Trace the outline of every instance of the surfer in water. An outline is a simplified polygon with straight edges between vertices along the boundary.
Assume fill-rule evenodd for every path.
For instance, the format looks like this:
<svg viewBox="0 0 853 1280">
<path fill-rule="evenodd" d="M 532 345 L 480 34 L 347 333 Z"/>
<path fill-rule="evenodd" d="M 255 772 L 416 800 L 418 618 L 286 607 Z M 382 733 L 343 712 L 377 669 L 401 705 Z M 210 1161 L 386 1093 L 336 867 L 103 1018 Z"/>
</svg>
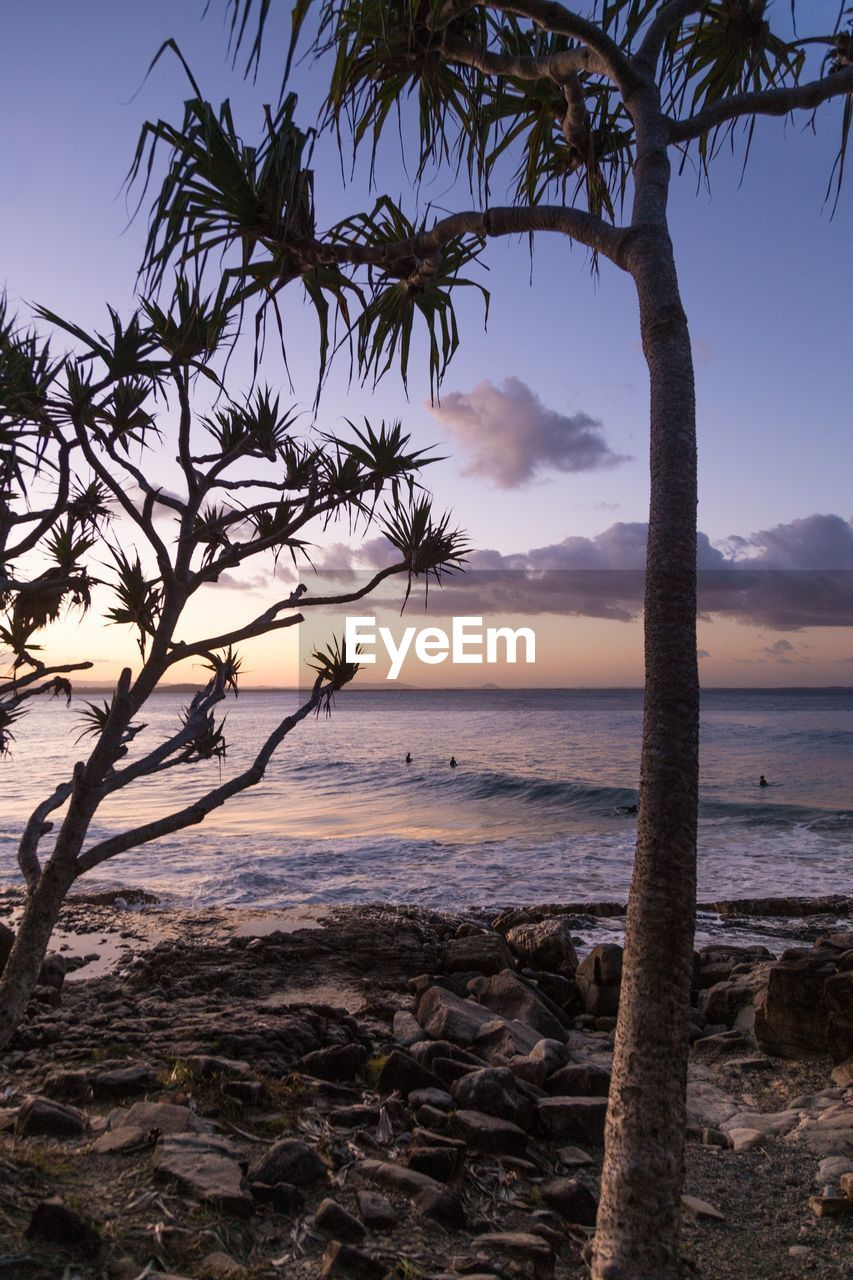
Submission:
<svg viewBox="0 0 853 1280">
<path fill-rule="evenodd" d="M 410 752 L 407 752 L 405 759 L 405 763 L 407 764 L 411 764 L 412 762 L 412 757 Z"/>
<path fill-rule="evenodd" d="M 458 763 L 455 758 L 455 756 L 451 756 L 449 764 L 449 768 L 458 768 Z"/>
<path fill-rule="evenodd" d="M 767 787 L 770 785 L 765 776 L 761 773 L 759 780 L 758 785 L 761 789 Z"/>
</svg>

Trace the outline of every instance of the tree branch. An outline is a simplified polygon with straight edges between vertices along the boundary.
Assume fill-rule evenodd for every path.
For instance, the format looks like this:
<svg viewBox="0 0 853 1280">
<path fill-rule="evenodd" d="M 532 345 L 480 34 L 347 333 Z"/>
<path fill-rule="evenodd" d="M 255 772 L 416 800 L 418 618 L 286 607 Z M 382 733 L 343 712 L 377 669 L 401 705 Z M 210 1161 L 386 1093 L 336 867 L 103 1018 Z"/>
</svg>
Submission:
<svg viewBox="0 0 853 1280">
<path fill-rule="evenodd" d="M 656 66 L 662 50 L 672 30 L 693 13 L 698 12 L 707 7 L 709 0 L 671 0 L 658 11 L 650 24 L 635 56 L 634 61 L 653 72 Z"/>
<path fill-rule="evenodd" d="M 596 52 L 585 46 L 542 57 L 503 54 L 476 47 L 457 37 L 446 35 L 442 43 L 442 52 L 449 62 L 465 65 L 479 71 L 486 76 L 505 76 L 530 82 L 547 77 L 561 82 L 570 72 L 609 75 L 608 67 Z"/>
<path fill-rule="evenodd" d="M 440 252 L 445 245 L 466 234 L 486 239 L 545 231 L 560 232 L 617 263 L 625 230 L 585 211 L 563 206 L 543 206 L 496 207 L 482 211 L 465 211 L 450 215 L 434 224 L 432 228 L 392 244 L 371 247 L 344 242 L 314 241 L 298 246 L 297 252 L 310 264 L 364 265 L 390 268 L 406 257 L 428 258 Z"/>
<path fill-rule="evenodd" d="M 604 32 L 598 24 L 584 18 L 552 0 L 486 0 L 487 6 L 498 11 L 525 17 L 549 32 L 577 39 L 598 55 L 607 73 L 617 85 L 626 99 L 641 80 L 629 59 L 621 50 L 616 42 Z"/>
<path fill-rule="evenodd" d="M 284 719 L 267 739 L 250 767 L 190 805 L 165 817 L 140 826 L 92 846 L 76 859 L 76 872 L 78 876 L 125 851 L 156 840 L 202 822 L 207 815 L 235 795 L 259 783 L 272 756 L 287 734 L 320 704 L 325 692 L 318 682 L 308 700 L 294 713 Z"/>
<path fill-rule="evenodd" d="M 849 67 L 821 79 L 791 87 L 738 94 L 710 105 L 691 117 L 671 123 L 670 140 L 674 143 L 689 141 L 730 120 L 755 115 L 781 116 L 798 109 L 813 109 L 832 98 L 853 93 L 853 67 Z"/>
<path fill-rule="evenodd" d="M 51 828 L 51 824 L 44 823 L 46 816 L 64 803 L 72 792 L 72 783 L 66 782 L 58 785 L 54 792 L 33 811 L 24 829 L 18 848 L 18 862 L 28 888 L 32 888 L 38 880 L 41 870 L 37 854 L 37 848 L 41 839 Z"/>
</svg>

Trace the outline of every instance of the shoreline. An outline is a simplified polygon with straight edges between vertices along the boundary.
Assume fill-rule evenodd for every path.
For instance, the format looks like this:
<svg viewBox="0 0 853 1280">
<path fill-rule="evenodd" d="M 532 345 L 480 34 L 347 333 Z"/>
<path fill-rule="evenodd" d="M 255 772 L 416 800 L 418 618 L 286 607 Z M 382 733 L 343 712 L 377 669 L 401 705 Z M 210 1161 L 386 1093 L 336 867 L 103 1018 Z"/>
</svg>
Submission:
<svg viewBox="0 0 853 1280">
<path fill-rule="evenodd" d="M 621 925 L 621 903 L 568 904 L 509 910 L 491 917 L 389 906 L 179 911 L 143 900 L 116 906 L 114 891 L 71 897 L 64 921 L 69 937 L 108 939 L 122 955 L 100 975 L 93 961 L 39 992 L 10 1050 L 0 1056 L 0 1221 L 5 1229 L 3 1267 L 10 1280 L 54 1280 L 70 1263 L 81 1280 L 137 1280 L 151 1264 L 183 1280 L 329 1280 L 357 1275 L 370 1280 L 444 1280 L 470 1273 L 496 1280 L 582 1280 L 595 1216 L 604 1116 L 621 976 L 621 948 L 594 935 L 594 925 Z M 807 933 L 779 962 L 763 944 L 707 944 L 697 950 L 689 1030 L 688 1138 L 682 1243 L 686 1273 L 707 1280 L 837 1280 L 853 1257 L 853 1201 L 841 1193 L 841 1179 L 853 1171 L 853 1024 L 825 1030 L 813 1021 L 815 983 L 853 981 L 853 933 L 849 898 L 715 903 L 750 929 L 767 921 Z M 768 1002 L 774 970 L 806 983 L 805 993 Z M 847 917 L 846 929 L 826 928 L 828 906 Z"/>
</svg>

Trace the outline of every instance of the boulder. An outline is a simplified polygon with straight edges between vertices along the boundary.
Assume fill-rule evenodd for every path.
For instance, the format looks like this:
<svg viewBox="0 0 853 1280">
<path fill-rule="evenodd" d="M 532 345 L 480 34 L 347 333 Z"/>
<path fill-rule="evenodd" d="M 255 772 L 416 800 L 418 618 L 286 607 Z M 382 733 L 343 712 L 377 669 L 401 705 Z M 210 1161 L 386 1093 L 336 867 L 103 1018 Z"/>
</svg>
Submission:
<svg viewBox="0 0 853 1280">
<path fill-rule="evenodd" d="M 509 930 L 506 939 L 513 952 L 527 965 L 571 978 L 578 967 L 578 960 L 574 945 L 568 917 L 553 916 L 539 923 L 523 924 Z"/>
<path fill-rule="evenodd" d="M 76 1108 L 59 1103 L 43 1097 L 31 1097 L 26 1100 L 18 1112 L 15 1127 L 15 1135 L 19 1137 L 40 1136 L 63 1137 L 77 1137 L 85 1133 L 88 1126 L 88 1119 L 85 1113 Z"/>
<path fill-rule="evenodd" d="M 557 1212 L 565 1222 L 590 1226 L 595 1226 L 597 1211 L 597 1201 L 594 1195 L 584 1184 L 573 1178 L 555 1177 L 545 1180 L 540 1187 L 541 1196 L 546 1205 Z"/>
<path fill-rule="evenodd" d="M 466 972 L 475 972 L 485 974 L 495 974 L 504 969 L 513 967 L 515 962 L 512 954 L 502 936 L 496 933 L 484 933 L 452 938 L 445 945 L 443 956 L 444 969 L 449 973 Z"/>
<path fill-rule="evenodd" d="M 158 1143 L 154 1153 L 153 1168 L 155 1178 L 160 1181 L 175 1182 L 182 1192 L 215 1210 L 247 1215 L 254 1209 L 251 1195 L 242 1189 L 242 1172 L 231 1144 L 210 1135 L 184 1133 L 165 1136 Z"/>
<path fill-rule="evenodd" d="M 365 1046 L 355 1043 L 336 1045 L 316 1050 L 305 1055 L 298 1064 L 299 1069 L 314 1077 L 328 1081 L 342 1081 L 354 1079 L 368 1060 L 368 1052 Z"/>
<path fill-rule="evenodd" d="M 553 1095 L 580 1097 L 608 1097 L 611 1075 L 609 1069 L 590 1063 L 571 1063 L 560 1068 L 551 1075 L 547 1083 L 548 1092 Z"/>
<path fill-rule="evenodd" d="M 400 1050 L 394 1049 L 386 1058 L 381 1068 L 377 1083 L 378 1090 L 383 1093 L 398 1091 L 405 1097 L 417 1090 L 439 1088 L 440 1080 L 434 1073 L 418 1063 L 415 1059 Z"/>
<path fill-rule="evenodd" d="M 460 1108 L 478 1111 L 523 1125 L 530 1124 L 535 1114 L 535 1109 L 529 1099 L 519 1089 L 512 1071 L 508 1068 L 487 1067 L 479 1070 L 474 1070 L 455 1082 L 451 1087 L 451 1094 Z"/>
<path fill-rule="evenodd" d="M 374 1231 L 386 1231 L 392 1229 L 398 1223 L 398 1217 L 396 1212 L 388 1199 L 380 1193 L 370 1190 L 364 1189 L 357 1192 L 357 1198 L 360 1214 L 367 1228 Z"/>
<path fill-rule="evenodd" d="M 569 1028 L 563 1021 L 559 1009 L 554 1013 L 547 1002 L 525 981 L 507 968 L 488 979 L 476 979 L 469 985 L 481 1004 L 507 1020 L 516 1020 L 534 1029 L 540 1036 L 552 1039 L 565 1040 Z"/>
<path fill-rule="evenodd" d="M 553 1139 L 561 1140 L 581 1141 L 589 1145 L 603 1145 L 604 1129 L 607 1106 L 607 1100 L 603 1098 L 569 1097 L 550 1097 L 540 1099 L 538 1105 L 539 1118 L 544 1128 Z"/>
<path fill-rule="evenodd" d="M 623 950 L 619 945 L 606 943 L 595 946 L 577 968 L 576 979 L 586 1012 L 596 1017 L 617 1015 L 621 983 Z"/>
<path fill-rule="evenodd" d="M 566 1047 L 562 1041 L 542 1038 L 527 1055 L 518 1055 L 510 1059 L 508 1064 L 510 1069 L 515 1076 L 539 1088 L 543 1087 L 550 1076 L 557 1071 L 566 1062 Z M 562 1093 L 570 1090 L 561 1090 Z"/>
<path fill-rule="evenodd" d="M 316 1151 L 301 1139 L 282 1138 L 251 1162 L 250 1171 L 253 1180 L 270 1185 L 285 1182 L 299 1187 L 312 1184 L 327 1177 L 326 1165 Z"/>
<path fill-rule="evenodd" d="M 750 973 L 727 978 L 701 991 L 698 1002 L 698 1010 L 708 1024 L 732 1026 L 742 1009 L 752 1004 L 763 985 L 763 976 L 759 973 Z"/>
<path fill-rule="evenodd" d="M 526 1131 L 509 1120 L 490 1116 L 476 1110 L 460 1109 L 452 1117 L 453 1132 L 460 1137 L 472 1148 L 492 1154 L 502 1154 L 516 1156 L 523 1156 L 527 1149 L 528 1137 Z"/>
<path fill-rule="evenodd" d="M 437 1040 L 448 1040 L 455 1044 L 466 1046 L 472 1045 L 482 1028 L 494 1020 L 494 1014 L 474 1001 L 462 998 L 439 986 L 432 986 L 424 993 L 418 1005 L 417 1020 L 430 1038 Z"/>
<path fill-rule="evenodd" d="M 482 1058 L 494 1065 L 504 1065 L 514 1057 L 519 1055 L 526 1056 L 533 1051 L 541 1039 L 539 1032 L 520 1021 L 498 1018 L 489 1013 L 490 1021 L 483 1025 L 475 1038 L 474 1047 Z"/>
<path fill-rule="evenodd" d="M 770 1054 L 793 1059 L 808 1059 L 826 1056 L 829 1051 L 827 1031 L 828 1011 L 824 990 L 827 979 L 836 971 L 833 961 L 818 952 L 793 955 L 789 960 L 784 958 L 769 967 L 766 986 L 757 1003 L 755 1022 L 755 1035 L 760 1048 Z"/>
<path fill-rule="evenodd" d="M 366 1233 L 364 1225 L 335 1200 L 330 1198 L 324 1198 L 318 1206 L 314 1215 L 314 1225 L 317 1230 L 340 1241 L 357 1242 L 363 1239 Z"/>
<path fill-rule="evenodd" d="M 321 1268 L 318 1274 L 318 1280 L 328 1280 L 339 1277 L 343 1280 L 383 1280 L 387 1273 L 387 1266 L 379 1260 L 353 1245 L 339 1241 L 331 1242 L 323 1255 Z"/>
</svg>

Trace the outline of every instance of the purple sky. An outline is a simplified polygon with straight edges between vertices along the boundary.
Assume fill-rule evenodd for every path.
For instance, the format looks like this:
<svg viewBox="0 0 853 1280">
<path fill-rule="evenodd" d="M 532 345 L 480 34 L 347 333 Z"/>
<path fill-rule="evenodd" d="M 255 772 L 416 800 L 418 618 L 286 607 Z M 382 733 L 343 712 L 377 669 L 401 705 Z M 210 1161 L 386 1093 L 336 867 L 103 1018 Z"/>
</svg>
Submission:
<svg viewBox="0 0 853 1280">
<path fill-rule="evenodd" d="M 848 183 L 832 221 L 822 199 L 837 145 L 839 106 L 823 108 L 816 137 L 805 120 L 760 123 L 742 184 L 739 159 L 721 156 L 709 197 L 689 170 L 673 183 L 672 228 L 696 356 L 701 477 L 700 526 L 713 543 L 757 534 L 762 551 L 772 536 L 789 551 L 806 526 L 767 533 L 819 512 L 851 520 L 850 342 L 853 287 L 853 190 Z M 553 547 L 568 538 L 596 539 L 617 522 L 643 522 L 647 513 L 647 388 L 631 282 L 607 263 L 594 284 L 582 251 L 543 237 L 536 247 L 532 288 L 526 243 L 489 245 L 491 320 L 485 334 L 479 302 L 461 302 L 462 346 L 448 374 L 441 411 L 429 411 L 426 362 L 412 356 L 408 404 L 393 372 L 374 390 L 348 387 L 346 360 L 335 369 L 320 407 L 320 425 L 338 426 L 341 416 L 403 416 L 419 444 L 437 443 L 448 460 L 431 469 L 430 484 L 470 530 L 476 545 L 508 555 Z M 247 83 L 229 66 L 221 0 L 202 22 L 203 3 L 35 0 L 6 8 L 0 52 L 0 246 L 0 277 L 16 305 L 35 300 L 85 325 L 102 321 L 104 299 L 128 308 L 144 235 L 143 218 L 127 228 L 127 205 L 121 188 L 143 120 L 155 115 L 178 121 L 187 84 L 174 60 L 163 60 L 144 84 L 146 65 L 164 38 L 175 35 L 206 95 L 216 102 L 230 95 L 244 136 L 256 135 L 262 103 L 277 98 L 282 20 L 274 20 L 257 84 Z M 312 404 L 317 334 L 295 290 L 285 300 L 289 358 L 298 402 Z M 328 143 L 317 151 L 317 208 L 321 226 L 369 203 L 362 171 L 346 191 Z M 414 209 L 399 154 L 391 147 L 379 168 L 378 185 Z M 319 77 L 303 66 L 295 76 L 304 124 L 312 123 Z M 451 208 L 455 192 L 435 181 L 421 197 Z M 835 0 L 813 0 L 808 10 L 833 22 Z M 824 555 L 818 540 L 800 558 Z"/>
</svg>

